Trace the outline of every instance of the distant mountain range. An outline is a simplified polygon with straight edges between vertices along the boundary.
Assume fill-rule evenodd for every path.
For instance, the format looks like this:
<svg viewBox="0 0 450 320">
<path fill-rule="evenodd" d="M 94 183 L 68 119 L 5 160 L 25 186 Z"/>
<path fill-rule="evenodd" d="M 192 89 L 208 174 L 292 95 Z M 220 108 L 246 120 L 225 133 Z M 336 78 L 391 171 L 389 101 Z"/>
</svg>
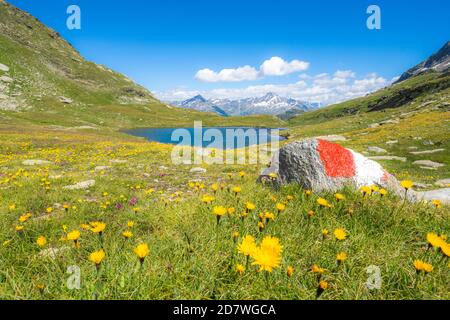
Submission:
<svg viewBox="0 0 450 320">
<path fill-rule="evenodd" d="M 445 45 L 437 52 L 424 61 L 403 73 L 397 82 L 400 82 L 417 75 L 427 72 L 433 72 L 431 71 L 442 73 L 446 73 L 450 71 L 450 41 L 447 41 Z"/>
<path fill-rule="evenodd" d="M 322 106 L 318 103 L 311 103 L 297 100 L 290 98 L 282 97 L 273 93 L 268 93 L 261 97 L 244 98 L 236 100 L 228 99 L 206 99 L 200 95 L 198 95 L 192 98 L 182 101 L 171 102 L 173 105 L 188 109 L 192 109 L 205 112 L 213 112 L 223 116 L 239 116 L 260 114 L 273 115 L 279 116 L 281 118 L 291 117 L 297 114 L 316 109 Z"/>
</svg>

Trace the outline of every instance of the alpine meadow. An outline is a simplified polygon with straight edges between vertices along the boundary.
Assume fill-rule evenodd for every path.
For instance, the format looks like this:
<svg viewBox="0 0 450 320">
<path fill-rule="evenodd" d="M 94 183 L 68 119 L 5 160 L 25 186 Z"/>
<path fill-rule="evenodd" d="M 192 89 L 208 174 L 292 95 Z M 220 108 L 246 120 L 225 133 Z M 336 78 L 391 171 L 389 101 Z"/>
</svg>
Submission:
<svg viewBox="0 0 450 320">
<path fill-rule="evenodd" d="M 199 70 L 202 80 L 194 100 L 164 98 L 107 66 L 88 61 L 62 35 L 8 1 L 0 0 L 0 299 L 5 300 L 323 300 L 450 299 L 450 42 L 446 39 L 422 62 L 396 79 L 369 92 L 331 101 L 308 101 L 301 96 L 290 98 L 281 92 L 281 84 L 252 84 L 247 91 L 256 90 L 252 98 L 239 96 L 239 81 L 268 81 L 283 71 L 289 77 L 309 66 L 293 59 L 274 71 L 269 64 L 279 60 L 267 59 L 259 69 L 248 65 L 229 71 Z M 197 120 L 206 128 L 282 128 L 276 150 L 269 145 L 247 145 L 232 150 L 235 163 L 173 163 L 174 145 L 129 134 L 130 129 L 191 128 Z M 221 151 L 214 147 L 193 146 L 194 153 L 207 160 Z M 268 160 L 255 163 L 244 161 L 257 149 L 271 152 Z M 296 77 L 295 84 L 284 85 L 290 90 L 311 90 Z M 347 77 L 361 86 L 367 81 Z M 266 95 L 255 89 L 266 86 Z M 228 82 L 214 91 L 220 81 Z"/>
</svg>

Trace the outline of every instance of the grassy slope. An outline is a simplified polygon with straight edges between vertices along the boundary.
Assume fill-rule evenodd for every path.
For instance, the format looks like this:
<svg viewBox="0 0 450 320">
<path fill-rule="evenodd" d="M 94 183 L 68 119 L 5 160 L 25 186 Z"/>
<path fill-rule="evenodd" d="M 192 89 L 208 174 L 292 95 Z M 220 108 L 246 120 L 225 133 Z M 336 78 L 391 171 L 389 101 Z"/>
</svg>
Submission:
<svg viewBox="0 0 450 320">
<path fill-rule="evenodd" d="M 415 77 L 392 87 L 377 92 L 366 97 L 356 99 L 304 114 L 290 120 L 290 131 L 294 139 L 321 135 L 338 134 L 344 135 L 349 140 L 341 143 L 360 152 L 366 152 L 368 146 L 377 146 L 387 150 L 388 154 L 407 158 L 406 163 L 395 161 L 379 161 L 387 168 L 398 175 L 400 179 L 408 177 L 423 183 L 432 183 L 438 179 L 450 178 L 450 142 L 448 138 L 450 134 L 450 91 L 448 84 L 450 76 L 440 77 L 435 74 L 427 74 L 422 76 Z M 441 90 L 428 90 L 411 101 L 396 108 L 389 108 L 379 111 L 369 111 L 369 106 L 377 103 L 381 97 L 392 97 L 401 94 L 405 88 L 413 90 L 419 86 L 430 84 L 443 84 Z M 436 171 L 423 169 L 411 162 L 426 159 L 446 164 Z M 390 119 L 400 119 L 400 124 L 389 124 L 369 129 L 370 124 L 377 123 Z M 419 151 L 445 148 L 445 151 L 433 154 L 413 155 L 409 153 L 412 151 Z M 386 145 L 386 141 L 399 140 L 398 144 Z M 435 145 L 424 145 L 431 140 Z M 408 149 L 417 146 L 417 150 Z"/>
</svg>

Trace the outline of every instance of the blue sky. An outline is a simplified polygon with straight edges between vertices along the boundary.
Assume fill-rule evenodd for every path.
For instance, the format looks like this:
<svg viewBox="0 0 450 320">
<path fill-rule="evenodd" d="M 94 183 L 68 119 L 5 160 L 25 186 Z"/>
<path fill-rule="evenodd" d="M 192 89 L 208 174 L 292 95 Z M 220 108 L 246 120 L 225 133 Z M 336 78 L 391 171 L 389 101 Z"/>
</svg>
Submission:
<svg viewBox="0 0 450 320">
<path fill-rule="evenodd" d="M 230 0 L 154 1 L 148 0 L 108 1 L 102 0 L 8 0 L 9 2 L 30 13 L 58 31 L 88 59 L 108 66 L 127 75 L 167 100 L 184 98 L 197 93 L 210 97 L 237 97 L 257 95 L 270 91 L 303 99 L 328 103 L 354 97 L 388 84 L 391 79 L 427 57 L 449 40 L 450 25 L 449 21 L 450 1 L 444 0 L 412 1 L 402 0 L 306 1 L 294 0 L 260 1 Z M 366 9 L 371 3 L 381 7 L 381 30 L 369 30 L 366 26 Z M 74 3 L 81 8 L 81 30 L 68 30 L 66 26 L 66 8 Z M 263 72 L 261 66 L 265 60 L 268 72 Z M 221 69 L 232 69 L 227 72 L 220 74 Z M 281 60 L 269 60 L 278 56 Z"/>
</svg>

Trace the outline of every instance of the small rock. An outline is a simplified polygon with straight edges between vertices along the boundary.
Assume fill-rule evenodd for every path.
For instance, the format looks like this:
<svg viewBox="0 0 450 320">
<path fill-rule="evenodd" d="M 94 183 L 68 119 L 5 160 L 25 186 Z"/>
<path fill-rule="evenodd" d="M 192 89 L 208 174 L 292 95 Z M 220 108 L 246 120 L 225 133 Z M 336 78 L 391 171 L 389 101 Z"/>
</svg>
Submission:
<svg viewBox="0 0 450 320">
<path fill-rule="evenodd" d="M 0 79 L 1 83 L 2 82 L 10 83 L 13 82 L 13 79 L 7 76 L 1 76 Z"/>
<path fill-rule="evenodd" d="M 331 142 L 342 141 L 346 141 L 347 139 L 347 138 L 341 135 L 328 135 L 326 136 L 320 136 L 315 138 L 319 139 L 324 140 Z"/>
<path fill-rule="evenodd" d="M 383 121 L 379 123 L 380 125 L 393 124 L 399 124 L 400 122 L 401 121 L 397 118 L 393 119 L 391 119 Z"/>
<path fill-rule="evenodd" d="M 52 162 L 44 160 L 26 160 L 22 162 L 22 164 L 28 166 L 43 165 L 47 165 L 52 164 Z"/>
<path fill-rule="evenodd" d="M 367 127 L 372 128 L 376 128 L 380 126 L 380 124 L 378 123 L 375 123 L 371 124 Z"/>
<path fill-rule="evenodd" d="M 398 161 L 405 162 L 408 160 L 404 157 L 392 156 L 372 156 L 374 157 L 370 157 L 370 159 L 375 160 L 393 160 Z"/>
<path fill-rule="evenodd" d="M 412 150 L 417 150 L 418 148 L 419 147 L 412 146 L 407 149 Z"/>
<path fill-rule="evenodd" d="M 431 186 L 431 184 L 416 183 L 415 181 L 414 186 L 415 187 L 419 189 L 423 189 L 427 188 Z"/>
<path fill-rule="evenodd" d="M 427 146 L 431 146 L 435 144 L 430 140 L 425 140 L 427 141 L 423 141 L 423 145 Z"/>
<path fill-rule="evenodd" d="M 126 160 L 115 159 L 111 159 L 110 162 L 112 163 L 116 163 L 121 164 L 129 162 Z"/>
<path fill-rule="evenodd" d="M 450 178 L 446 179 L 444 179 L 436 181 L 435 184 L 435 185 L 443 187 L 449 187 L 450 185 Z"/>
<path fill-rule="evenodd" d="M 161 166 L 160 165 L 159 170 L 164 170 L 162 171 L 167 170 L 169 169 L 169 168 L 165 166 Z"/>
<path fill-rule="evenodd" d="M 95 180 L 89 180 L 81 182 L 80 182 L 76 184 L 63 187 L 63 189 L 68 190 L 80 190 L 87 189 L 95 185 Z"/>
<path fill-rule="evenodd" d="M 386 144 L 388 145 L 397 144 L 398 142 L 398 140 L 389 140 L 391 141 L 387 141 Z"/>
<path fill-rule="evenodd" d="M 206 173 L 207 171 L 206 169 L 199 167 L 194 167 L 196 168 L 192 168 L 190 171 L 190 173 Z"/>
<path fill-rule="evenodd" d="M 96 166 L 94 169 L 94 171 L 99 171 L 108 170 L 112 168 L 109 166 Z"/>
<path fill-rule="evenodd" d="M 59 101 L 64 104 L 69 104 L 73 103 L 73 100 L 69 98 L 62 96 L 60 98 L 59 96 Z"/>
<path fill-rule="evenodd" d="M 450 204 L 450 188 L 442 188 L 444 189 L 439 189 L 435 190 L 420 192 L 416 193 L 419 200 L 426 200 L 428 201 L 439 200 L 444 204 Z"/>
<path fill-rule="evenodd" d="M 410 154 L 416 155 L 427 154 L 431 154 L 439 152 L 445 151 L 445 149 L 436 149 L 432 150 L 418 151 L 410 152 Z"/>
<path fill-rule="evenodd" d="M 370 146 L 369 148 L 368 146 L 368 151 L 370 152 L 379 153 L 377 154 L 383 153 L 387 153 L 387 150 L 383 149 L 379 147 L 374 146 Z"/>
<path fill-rule="evenodd" d="M 419 161 L 414 161 L 413 164 L 422 166 L 426 167 L 435 168 L 443 167 L 444 165 L 445 164 L 435 162 L 428 160 L 417 160 Z"/>
<path fill-rule="evenodd" d="M 9 71 L 9 67 L 5 65 L 0 63 L 0 71 L 7 72 Z"/>
</svg>

